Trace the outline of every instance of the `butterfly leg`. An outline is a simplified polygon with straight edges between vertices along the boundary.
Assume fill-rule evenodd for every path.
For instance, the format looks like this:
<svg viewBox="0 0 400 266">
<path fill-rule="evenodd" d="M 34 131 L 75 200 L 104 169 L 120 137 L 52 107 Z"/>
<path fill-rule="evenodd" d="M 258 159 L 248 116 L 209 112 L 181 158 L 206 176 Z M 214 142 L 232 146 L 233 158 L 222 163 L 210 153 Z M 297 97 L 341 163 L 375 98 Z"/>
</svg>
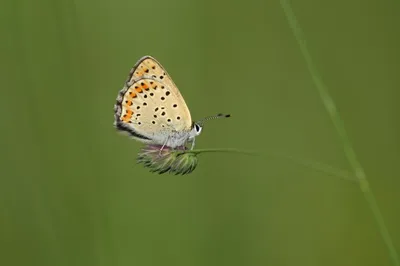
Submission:
<svg viewBox="0 0 400 266">
<path fill-rule="evenodd" d="M 191 146 L 191 150 L 193 150 L 195 145 L 195 138 L 193 138 Z"/>
<path fill-rule="evenodd" d="M 163 156 L 162 155 L 162 152 L 167 143 L 169 139 L 169 135 L 159 151 L 159 157 Z"/>
</svg>

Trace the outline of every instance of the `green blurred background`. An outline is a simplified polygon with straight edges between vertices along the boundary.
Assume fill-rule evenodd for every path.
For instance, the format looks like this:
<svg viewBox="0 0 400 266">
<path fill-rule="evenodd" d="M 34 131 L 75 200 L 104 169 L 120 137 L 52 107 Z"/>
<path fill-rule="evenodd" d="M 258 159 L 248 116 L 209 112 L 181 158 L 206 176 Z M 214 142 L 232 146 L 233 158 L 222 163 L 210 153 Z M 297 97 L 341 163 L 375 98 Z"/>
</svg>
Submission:
<svg viewBox="0 0 400 266">
<path fill-rule="evenodd" d="M 305 160 L 320 162 L 351 172 L 335 129 L 322 103 L 278 0 L 274 1 L 153 0 L 139 1 L 5 0 L 0 10 L 1 100 L 0 265 L 141 265 L 391 265 L 390 260 L 369 207 L 356 184 L 276 156 L 282 154 Z M 293 7 L 306 35 L 308 47 L 337 105 L 357 154 L 366 172 L 396 247 L 400 250 L 399 164 L 400 160 L 399 123 L 400 52 L 399 25 L 400 1 L 360 0 L 318 1 L 294 1 Z M 232 119 L 209 122 L 196 142 L 198 148 L 236 148 L 261 152 L 263 156 L 255 157 L 233 154 L 203 154 L 197 169 L 189 176 L 155 175 L 134 162 L 141 144 L 117 133 L 113 127 L 113 103 L 131 68 L 140 57 L 148 54 L 154 56 L 166 67 L 183 94 L 195 119 L 221 112 L 232 113 Z"/>
</svg>

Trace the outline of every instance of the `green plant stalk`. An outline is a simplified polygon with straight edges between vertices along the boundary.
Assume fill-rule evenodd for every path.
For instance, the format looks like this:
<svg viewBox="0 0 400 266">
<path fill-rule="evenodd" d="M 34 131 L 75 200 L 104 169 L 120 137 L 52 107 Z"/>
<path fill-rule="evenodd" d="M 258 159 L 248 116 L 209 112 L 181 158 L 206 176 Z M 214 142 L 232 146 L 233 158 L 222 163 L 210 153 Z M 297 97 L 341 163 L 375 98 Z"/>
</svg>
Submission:
<svg viewBox="0 0 400 266">
<path fill-rule="evenodd" d="M 281 154 L 273 156 L 278 157 L 290 160 L 292 162 L 302 166 L 305 167 L 312 169 L 316 171 L 322 172 L 329 175 L 335 176 L 343 180 L 348 181 L 354 183 L 358 183 L 358 179 L 351 174 L 346 171 L 339 169 L 338 169 L 327 164 L 326 164 L 313 160 L 301 158 L 295 158 L 297 157 Z"/>
<path fill-rule="evenodd" d="M 357 180 L 355 177 L 345 171 L 335 168 L 329 165 L 324 164 L 313 160 L 302 159 L 291 156 L 281 154 L 277 153 L 269 153 L 268 156 L 289 160 L 299 165 L 318 171 L 341 178 L 341 179 L 352 182 L 356 182 Z M 181 151 L 177 151 L 177 153 L 192 153 L 197 155 L 201 153 L 211 153 L 215 152 L 230 153 L 235 153 L 252 156 L 257 156 L 262 155 L 256 152 L 227 148 L 216 148 L 214 149 L 198 149 Z"/>
<path fill-rule="evenodd" d="M 215 152 L 234 153 L 238 153 L 246 155 L 251 155 L 255 156 L 260 155 L 255 152 L 238 150 L 237 149 L 221 148 L 217 148 L 215 149 L 201 149 L 187 150 L 180 152 L 183 153 L 192 153 L 196 154 L 205 153 Z"/>
<path fill-rule="evenodd" d="M 399 258 L 379 208 L 375 197 L 371 189 L 363 168 L 358 160 L 345 129 L 343 121 L 340 117 L 334 102 L 328 91 L 327 87 L 323 82 L 321 76 L 317 70 L 306 45 L 306 40 L 290 4 L 288 0 L 280 0 L 280 3 L 284 11 L 289 24 L 298 43 L 314 82 L 319 92 L 321 98 L 327 111 L 330 116 L 343 144 L 345 154 L 350 164 L 359 183 L 360 188 L 364 195 L 372 211 L 380 231 L 380 233 L 388 249 L 393 265 L 400 266 Z"/>
</svg>

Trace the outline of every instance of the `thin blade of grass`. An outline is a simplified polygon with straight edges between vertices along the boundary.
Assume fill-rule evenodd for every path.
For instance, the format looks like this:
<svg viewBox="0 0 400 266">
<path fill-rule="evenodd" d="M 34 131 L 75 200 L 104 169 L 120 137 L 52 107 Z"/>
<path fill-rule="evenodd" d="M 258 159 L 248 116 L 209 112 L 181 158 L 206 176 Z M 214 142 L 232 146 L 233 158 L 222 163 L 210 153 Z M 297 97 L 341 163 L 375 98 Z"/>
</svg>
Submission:
<svg viewBox="0 0 400 266">
<path fill-rule="evenodd" d="M 192 153 L 196 154 L 207 153 L 234 153 L 253 156 L 258 156 L 263 155 L 277 158 L 282 159 L 289 160 L 293 163 L 297 164 L 310 169 L 334 176 L 347 181 L 353 182 L 358 182 L 358 179 L 346 171 L 336 168 L 327 164 L 322 163 L 317 161 L 303 158 L 292 156 L 276 153 L 268 153 L 268 154 L 242 150 L 226 148 L 217 148 L 215 149 L 198 149 L 192 150 L 180 151 L 180 153 Z"/>
<path fill-rule="evenodd" d="M 307 48 L 305 37 L 288 0 L 280 0 L 280 3 L 283 9 L 289 24 L 297 41 L 313 80 L 317 88 L 324 105 L 334 125 L 343 145 L 344 152 L 353 170 L 355 175 L 359 182 L 360 188 L 364 195 L 372 211 L 382 237 L 388 249 L 393 265 L 400 266 L 398 255 L 393 243 L 374 195 L 368 181 L 364 170 L 359 161 L 348 137 L 345 129 L 343 121 L 340 117 L 336 107 L 335 103 L 330 95 L 327 87 L 323 82 L 321 76 L 318 71 Z"/>
<path fill-rule="evenodd" d="M 324 163 L 309 159 L 280 154 L 276 156 L 281 157 L 289 160 L 292 162 L 310 169 L 327 174 L 333 176 L 337 177 L 341 179 L 355 183 L 358 183 L 358 179 L 353 175 L 352 175 L 346 171 L 341 169 L 338 169 L 330 165 Z"/>
</svg>

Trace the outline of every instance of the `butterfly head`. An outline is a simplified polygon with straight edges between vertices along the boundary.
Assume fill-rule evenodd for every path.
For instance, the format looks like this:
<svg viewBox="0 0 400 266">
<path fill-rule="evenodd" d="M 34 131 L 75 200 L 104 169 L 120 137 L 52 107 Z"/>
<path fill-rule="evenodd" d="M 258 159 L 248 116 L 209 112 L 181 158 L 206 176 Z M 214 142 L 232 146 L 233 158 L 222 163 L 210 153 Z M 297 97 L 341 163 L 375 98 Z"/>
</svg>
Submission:
<svg viewBox="0 0 400 266">
<path fill-rule="evenodd" d="M 192 139 L 198 136 L 202 131 L 203 125 L 204 127 L 204 122 L 209 120 L 221 118 L 227 118 L 231 116 L 228 113 L 227 115 L 221 114 L 216 114 L 218 115 L 210 116 L 206 117 L 196 122 L 194 122 L 191 130 L 189 134 L 189 139 Z"/>
<path fill-rule="evenodd" d="M 196 122 L 192 124 L 194 125 L 193 126 L 190 132 L 189 133 L 189 139 L 191 140 L 198 136 L 201 132 L 203 127 L 200 123 Z"/>
</svg>

